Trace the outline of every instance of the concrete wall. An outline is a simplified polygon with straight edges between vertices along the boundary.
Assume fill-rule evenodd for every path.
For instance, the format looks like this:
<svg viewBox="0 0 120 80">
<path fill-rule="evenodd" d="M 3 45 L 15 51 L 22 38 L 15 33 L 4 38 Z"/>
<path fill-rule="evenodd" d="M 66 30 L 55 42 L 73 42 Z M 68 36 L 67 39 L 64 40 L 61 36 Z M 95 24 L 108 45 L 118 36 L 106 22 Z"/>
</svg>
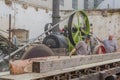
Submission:
<svg viewBox="0 0 120 80">
<path fill-rule="evenodd" d="M 1 31 L 3 31 L 7 32 L 9 25 L 9 14 L 10 14 L 14 15 L 14 11 L 13 13 L 12 7 L 6 6 L 4 2 L 2 1 L 4 0 L 1 0 L 0 3 L 0 31 L 3 35 L 7 36 L 7 34 L 3 32 Z M 12 27 L 14 25 L 13 18 L 15 17 L 12 17 Z"/>
<path fill-rule="evenodd" d="M 23 5 L 16 3 L 12 3 L 12 5 L 10 6 L 5 4 L 4 1 L 5 0 L 0 0 L 0 29 L 7 31 L 9 27 L 9 14 L 13 15 L 12 16 L 12 28 L 18 28 L 25 29 L 30 31 L 30 38 L 34 38 L 38 35 L 40 34 L 44 31 L 44 27 L 46 23 L 48 23 L 52 22 L 51 13 L 52 15 L 51 11 L 47 12 L 45 11 L 47 10 L 42 9 L 38 9 L 36 12 L 36 8 L 30 6 L 26 9 L 23 8 Z M 4 32 L 3 34 L 5 34 Z"/>
<path fill-rule="evenodd" d="M 120 10 L 99 10 L 95 11 L 87 11 L 87 13 L 89 17 L 90 24 L 92 24 L 92 26 L 91 26 L 93 29 L 93 33 L 95 34 L 102 39 L 106 39 L 107 38 L 109 34 L 113 34 L 116 38 L 119 38 L 120 36 L 119 37 L 120 31 Z"/>
</svg>

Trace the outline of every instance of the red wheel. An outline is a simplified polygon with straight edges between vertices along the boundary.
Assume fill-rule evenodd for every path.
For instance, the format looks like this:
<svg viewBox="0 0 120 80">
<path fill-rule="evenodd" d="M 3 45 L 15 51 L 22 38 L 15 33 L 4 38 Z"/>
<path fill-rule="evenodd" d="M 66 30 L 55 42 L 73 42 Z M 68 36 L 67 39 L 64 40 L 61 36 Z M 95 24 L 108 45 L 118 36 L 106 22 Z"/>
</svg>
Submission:
<svg viewBox="0 0 120 80">
<path fill-rule="evenodd" d="M 101 44 L 97 45 L 94 49 L 93 54 L 105 54 L 106 52 L 105 48 L 103 44 Z"/>
<path fill-rule="evenodd" d="M 101 44 L 98 48 L 97 52 L 95 53 L 100 54 L 105 54 L 106 52 L 105 47 L 102 45 Z"/>
</svg>

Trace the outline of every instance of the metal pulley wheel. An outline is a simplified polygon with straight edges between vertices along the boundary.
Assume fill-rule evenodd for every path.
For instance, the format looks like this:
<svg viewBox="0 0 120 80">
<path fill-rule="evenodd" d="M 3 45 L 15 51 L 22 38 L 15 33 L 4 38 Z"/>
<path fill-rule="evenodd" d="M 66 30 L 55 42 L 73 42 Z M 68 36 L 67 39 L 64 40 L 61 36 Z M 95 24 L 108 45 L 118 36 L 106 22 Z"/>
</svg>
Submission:
<svg viewBox="0 0 120 80">
<path fill-rule="evenodd" d="M 77 43 L 84 38 L 84 36 L 88 35 L 90 32 L 90 27 L 88 18 L 86 14 L 84 14 L 86 13 L 82 11 L 78 11 L 74 13 L 69 17 L 68 26 L 68 35 L 70 42 L 74 47 L 76 44 Z"/>
<path fill-rule="evenodd" d="M 59 48 L 60 45 L 59 40 L 56 35 L 49 35 L 45 37 L 43 41 L 43 45 L 44 44 L 51 48 Z"/>
<path fill-rule="evenodd" d="M 47 36 L 43 39 L 43 44 L 44 44 L 51 48 L 68 48 L 68 43 L 65 37 L 66 36 L 64 36 L 59 33 L 55 33 L 57 34 L 51 34 Z"/>
</svg>

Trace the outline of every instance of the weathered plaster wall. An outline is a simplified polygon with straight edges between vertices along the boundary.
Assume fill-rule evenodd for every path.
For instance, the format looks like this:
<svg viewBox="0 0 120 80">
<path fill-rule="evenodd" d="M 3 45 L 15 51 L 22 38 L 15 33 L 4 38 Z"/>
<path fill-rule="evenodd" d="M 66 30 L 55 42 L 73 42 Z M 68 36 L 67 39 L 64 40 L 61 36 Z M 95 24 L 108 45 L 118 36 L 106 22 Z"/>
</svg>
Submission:
<svg viewBox="0 0 120 80">
<path fill-rule="evenodd" d="M 107 39 L 108 39 L 108 37 L 110 34 L 115 36 L 113 37 L 118 40 L 119 47 L 120 45 L 120 9 L 111 10 L 113 9 L 110 10 L 88 10 L 84 12 L 86 12 L 89 19 L 91 30 L 92 31 L 93 29 L 93 33 L 102 40 Z M 67 20 L 66 23 L 62 23 L 65 25 L 67 24 Z"/>
<path fill-rule="evenodd" d="M 30 6 L 25 9 L 24 7 L 23 9 L 23 5 L 16 3 L 12 3 L 12 5 L 10 6 L 5 4 L 4 1 L 5 0 L 0 0 L 0 29 L 7 31 L 9 27 L 9 14 L 13 15 L 12 16 L 12 28 L 19 28 L 26 29 L 30 31 L 30 38 L 34 38 L 38 35 L 42 33 L 44 31 L 44 27 L 46 23 L 50 23 L 52 20 L 51 15 L 52 17 L 51 13 L 52 15 L 51 11 L 46 12 L 46 10 L 42 9 L 40 9 L 40 8 L 36 10 L 36 8 Z M 4 32 L 3 34 L 5 34 Z"/>
<path fill-rule="evenodd" d="M 12 7 L 6 6 L 3 0 L 1 0 L 0 3 L 0 30 L 4 30 L 7 31 L 9 26 L 9 14 L 12 14 L 12 27 L 14 23 L 13 21 L 13 17 L 14 13 L 12 9 Z M 7 35 L 6 33 L 2 33 L 2 34 Z"/>
<path fill-rule="evenodd" d="M 95 11 L 87 11 L 88 17 L 89 15 L 89 19 L 91 26 L 92 29 L 93 27 L 93 33 L 97 35 L 99 37 L 103 39 L 107 38 L 109 34 L 111 34 L 115 35 L 116 38 L 119 38 L 120 36 L 119 37 L 120 31 L 120 10 L 99 10 Z"/>
</svg>

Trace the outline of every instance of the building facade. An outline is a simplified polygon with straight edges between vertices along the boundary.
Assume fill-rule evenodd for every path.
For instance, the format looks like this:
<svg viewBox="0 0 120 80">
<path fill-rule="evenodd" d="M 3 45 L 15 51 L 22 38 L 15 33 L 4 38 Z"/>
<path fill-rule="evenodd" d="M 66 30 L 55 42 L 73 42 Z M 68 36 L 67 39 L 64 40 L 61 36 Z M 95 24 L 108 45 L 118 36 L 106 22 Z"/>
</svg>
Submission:
<svg viewBox="0 0 120 80">
<path fill-rule="evenodd" d="M 84 9 L 84 0 L 60 0 L 60 10 L 69 10 L 80 9 Z M 52 9 L 52 1 L 54 0 L 18 0 L 18 2 L 22 2 L 33 5 L 33 6 L 40 7 L 41 9 L 41 7 L 45 8 Z"/>
<path fill-rule="evenodd" d="M 8 34 L 4 32 L 3 31 L 6 31 L 7 32 L 9 28 L 9 14 L 13 15 L 12 16 L 11 23 L 12 30 L 13 28 L 15 29 L 19 29 L 17 28 L 29 30 L 30 39 L 33 38 L 34 38 L 44 32 L 44 28 L 46 23 L 51 23 L 52 21 L 52 11 L 49 9 L 52 9 L 52 4 L 52 0 L 35 0 L 35 1 L 31 0 L 20 0 L 20 2 L 12 2 L 12 4 L 11 5 L 7 5 L 5 2 L 5 0 L 0 0 L 0 31 L 1 33 L 1 30 L 3 34 Z M 84 9 L 84 0 L 60 0 L 60 9 L 64 11 L 68 10 L 81 9 L 81 10 Z M 119 7 L 119 2 L 118 2 L 115 0 L 116 1 L 114 5 L 116 6 L 114 7 Z M 61 18 L 64 18 L 65 15 L 68 14 L 67 12 L 66 14 L 62 14 Z M 45 6 L 39 5 L 41 4 L 45 4 L 46 1 L 48 3 L 46 3 L 47 5 Z M 66 24 L 68 23 L 67 19 L 63 24 L 66 23 Z M 93 1 L 91 0 L 87 0 L 92 2 L 91 3 L 91 5 Z M 39 2 L 36 1 L 40 1 L 41 1 L 41 3 Z M 51 7 L 48 8 L 48 6 L 51 6 Z M 62 24 L 60 27 L 62 26 L 63 28 Z M 104 0 L 106 1 L 108 0 Z M 26 2 L 28 1 L 28 3 Z M 102 2 L 104 2 L 103 0 Z M 77 3 L 78 1 L 78 5 Z M 92 4 L 91 6 L 93 6 Z M 68 5 L 69 4 L 71 5 Z"/>
<path fill-rule="evenodd" d="M 102 2 L 103 1 L 105 0 L 84 0 L 84 9 L 96 9 Z"/>
<path fill-rule="evenodd" d="M 105 0 L 96 8 L 99 9 L 119 9 L 120 7 L 120 0 Z"/>
</svg>

